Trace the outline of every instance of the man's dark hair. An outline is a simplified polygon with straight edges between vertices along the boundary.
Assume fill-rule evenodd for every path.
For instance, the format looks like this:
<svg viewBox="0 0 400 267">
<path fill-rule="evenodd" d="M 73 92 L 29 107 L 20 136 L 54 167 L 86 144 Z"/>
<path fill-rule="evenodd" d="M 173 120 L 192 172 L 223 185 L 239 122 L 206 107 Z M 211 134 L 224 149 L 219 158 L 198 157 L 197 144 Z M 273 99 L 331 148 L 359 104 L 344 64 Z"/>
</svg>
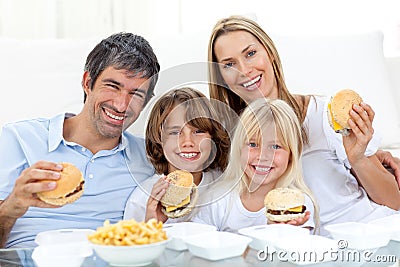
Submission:
<svg viewBox="0 0 400 267">
<path fill-rule="evenodd" d="M 160 66 L 151 46 L 143 37 L 130 33 L 116 33 L 101 41 L 89 54 L 86 61 L 84 70 L 88 72 L 90 77 L 89 86 L 91 90 L 101 72 L 110 66 L 114 67 L 116 69 L 125 70 L 137 74 L 141 74 L 141 78 L 150 78 L 150 85 L 144 103 L 146 104 L 154 94 L 154 88 L 158 79 L 158 73 L 160 69 Z M 86 100 L 86 93 L 84 93 L 84 103 Z"/>
</svg>

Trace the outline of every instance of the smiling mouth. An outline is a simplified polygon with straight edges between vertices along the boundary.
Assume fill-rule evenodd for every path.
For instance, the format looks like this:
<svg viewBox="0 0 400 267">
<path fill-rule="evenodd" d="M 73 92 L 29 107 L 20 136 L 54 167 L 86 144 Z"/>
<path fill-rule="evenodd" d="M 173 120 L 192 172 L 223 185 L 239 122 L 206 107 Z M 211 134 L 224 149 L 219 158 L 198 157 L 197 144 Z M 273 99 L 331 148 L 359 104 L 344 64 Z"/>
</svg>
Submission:
<svg viewBox="0 0 400 267">
<path fill-rule="evenodd" d="M 265 167 L 253 166 L 257 172 L 268 172 L 273 168 L 269 167 Z"/>
<path fill-rule="evenodd" d="M 111 113 L 105 109 L 104 110 L 106 115 L 111 118 L 115 120 L 122 121 L 123 121 L 125 117 L 123 116 L 118 116 Z"/>
<path fill-rule="evenodd" d="M 261 77 L 261 75 L 258 76 L 251 80 L 242 84 L 243 87 L 247 88 L 251 86 L 259 81 L 260 81 Z"/>
<path fill-rule="evenodd" d="M 199 153 L 182 153 L 184 152 L 178 154 L 179 156 L 184 158 L 187 159 L 192 159 L 197 157 Z"/>
</svg>

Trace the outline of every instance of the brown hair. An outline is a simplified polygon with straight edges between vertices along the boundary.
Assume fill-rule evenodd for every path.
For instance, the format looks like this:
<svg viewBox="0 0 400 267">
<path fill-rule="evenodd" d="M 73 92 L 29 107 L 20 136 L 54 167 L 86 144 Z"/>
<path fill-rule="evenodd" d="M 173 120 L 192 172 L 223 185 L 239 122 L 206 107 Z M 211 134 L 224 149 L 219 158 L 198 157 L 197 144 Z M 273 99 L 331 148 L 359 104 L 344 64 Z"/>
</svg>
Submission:
<svg viewBox="0 0 400 267">
<path fill-rule="evenodd" d="M 211 104 L 209 99 L 202 93 L 190 87 L 184 87 L 169 91 L 160 97 L 155 103 L 149 115 L 146 130 L 146 151 L 149 159 L 155 168 L 158 174 L 168 174 L 168 162 L 163 152 L 162 139 L 161 137 L 164 123 L 172 110 L 178 105 L 183 104 L 186 110 L 186 120 L 189 125 L 209 133 L 216 147 L 216 152 L 214 156 L 214 160 L 204 171 L 218 168 L 222 171 L 225 169 L 228 161 L 228 155 L 230 144 L 230 139 L 227 132 L 220 123 L 216 112 Z"/>
<path fill-rule="evenodd" d="M 239 31 L 244 31 L 248 32 L 257 38 L 260 43 L 264 46 L 271 61 L 278 90 L 278 98 L 285 101 L 294 110 L 296 115 L 300 122 L 303 121 L 305 97 L 301 95 L 301 105 L 297 102 L 293 95 L 291 95 L 286 86 L 284 79 L 283 71 L 279 55 L 275 46 L 271 39 L 257 23 L 245 17 L 239 16 L 232 16 L 218 21 L 214 27 L 209 41 L 208 50 L 208 61 L 210 62 L 208 71 L 209 79 L 209 88 L 210 98 L 218 100 L 224 103 L 234 110 L 239 115 L 247 105 L 245 101 L 228 88 L 223 79 L 218 67 L 217 60 L 214 50 L 215 43 L 218 37 L 230 32 Z M 303 127 L 302 130 L 303 140 L 308 141 L 307 135 L 305 130 Z M 222 110 L 217 112 L 226 112 Z"/>
</svg>

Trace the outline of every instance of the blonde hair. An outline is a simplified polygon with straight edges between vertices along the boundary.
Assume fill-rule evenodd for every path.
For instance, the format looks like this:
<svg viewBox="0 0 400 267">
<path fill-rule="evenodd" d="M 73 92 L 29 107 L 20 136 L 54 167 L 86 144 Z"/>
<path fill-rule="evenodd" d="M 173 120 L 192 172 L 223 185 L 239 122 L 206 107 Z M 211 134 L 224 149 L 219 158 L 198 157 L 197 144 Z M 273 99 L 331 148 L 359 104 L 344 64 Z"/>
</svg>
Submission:
<svg viewBox="0 0 400 267">
<path fill-rule="evenodd" d="M 315 225 L 319 227 L 319 208 L 311 191 L 304 182 L 301 161 L 301 157 L 303 145 L 300 124 L 293 110 L 284 100 L 260 98 L 249 104 L 242 113 L 234 133 L 232 141 L 228 165 L 222 177 L 221 184 L 229 185 L 234 185 L 234 190 L 238 190 L 240 194 L 247 188 L 247 181 L 240 161 L 241 157 L 241 148 L 252 138 L 259 138 L 263 135 L 262 130 L 275 124 L 276 133 L 276 137 L 280 142 L 284 149 L 290 152 L 288 166 L 286 170 L 277 182 L 276 187 L 287 187 L 300 190 L 309 196 L 314 205 L 314 219 Z"/>
<path fill-rule="evenodd" d="M 219 169 L 223 171 L 227 164 L 230 141 L 229 135 L 219 122 L 217 114 L 209 99 L 202 93 L 190 87 L 184 87 L 169 91 L 160 97 L 155 103 L 149 115 L 146 130 L 146 150 L 147 156 L 155 168 L 157 173 L 162 174 L 167 174 L 169 164 L 164 154 L 161 135 L 163 130 L 164 123 L 172 110 L 178 105 L 184 105 L 186 112 L 186 120 L 189 125 L 209 133 L 216 147 L 216 153 L 209 156 L 214 159 L 207 168 L 202 171 L 207 171 L 211 169 Z"/>
<path fill-rule="evenodd" d="M 209 86 L 209 90 L 210 98 L 218 100 L 224 103 L 232 109 L 239 115 L 247 105 L 245 101 L 228 88 L 221 74 L 217 63 L 218 63 L 214 50 L 216 41 L 220 36 L 236 31 L 245 31 L 256 37 L 266 50 L 272 65 L 278 90 L 278 98 L 284 100 L 294 111 L 299 121 L 302 122 L 303 120 L 305 97 L 301 96 L 302 106 L 298 103 L 288 90 L 284 80 L 284 76 L 281 61 L 277 50 L 272 40 L 258 24 L 250 19 L 240 16 L 230 16 L 230 17 L 219 20 L 214 27 L 208 45 L 208 61 L 210 62 L 208 70 Z M 305 129 L 302 128 L 302 133 L 303 139 L 307 144 L 308 138 Z M 222 114 L 227 111 L 223 110 L 218 110 Z"/>
</svg>

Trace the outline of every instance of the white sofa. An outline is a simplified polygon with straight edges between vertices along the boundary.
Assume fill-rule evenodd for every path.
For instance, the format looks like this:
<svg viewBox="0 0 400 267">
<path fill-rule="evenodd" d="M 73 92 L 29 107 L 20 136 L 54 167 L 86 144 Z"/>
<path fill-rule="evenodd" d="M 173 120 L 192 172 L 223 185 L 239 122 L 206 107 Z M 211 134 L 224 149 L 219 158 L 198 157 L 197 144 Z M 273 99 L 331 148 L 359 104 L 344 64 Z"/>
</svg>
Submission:
<svg viewBox="0 0 400 267">
<path fill-rule="evenodd" d="M 384 135 L 382 147 L 389 149 L 400 157 L 400 108 L 396 106 L 400 101 L 400 57 L 384 57 L 382 46 L 383 36 L 381 32 L 365 32 L 350 35 L 288 36 L 276 34 L 271 35 L 277 46 L 281 56 L 287 82 L 292 92 L 330 95 L 341 88 L 352 88 L 358 91 L 366 102 L 370 103 L 376 111 L 375 127 Z M 99 40 L 21 40 L 0 38 L 0 82 L 2 95 L 0 126 L 10 121 L 34 117 L 47 117 L 63 111 L 79 112 L 82 106 L 83 95 L 80 84 L 85 60 L 88 53 Z M 205 64 L 192 62 L 206 62 L 208 35 L 187 35 L 145 36 L 151 43 L 160 61 L 162 70 L 159 83 L 156 89 L 156 95 L 160 95 L 167 90 L 183 85 L 192 85 L 207 94 L 206 75 Z M 138 121 L 129 130 L 135 133 L 142 134 L 148 112 L 155 98 L 145 109 Z"/>
</svg>

